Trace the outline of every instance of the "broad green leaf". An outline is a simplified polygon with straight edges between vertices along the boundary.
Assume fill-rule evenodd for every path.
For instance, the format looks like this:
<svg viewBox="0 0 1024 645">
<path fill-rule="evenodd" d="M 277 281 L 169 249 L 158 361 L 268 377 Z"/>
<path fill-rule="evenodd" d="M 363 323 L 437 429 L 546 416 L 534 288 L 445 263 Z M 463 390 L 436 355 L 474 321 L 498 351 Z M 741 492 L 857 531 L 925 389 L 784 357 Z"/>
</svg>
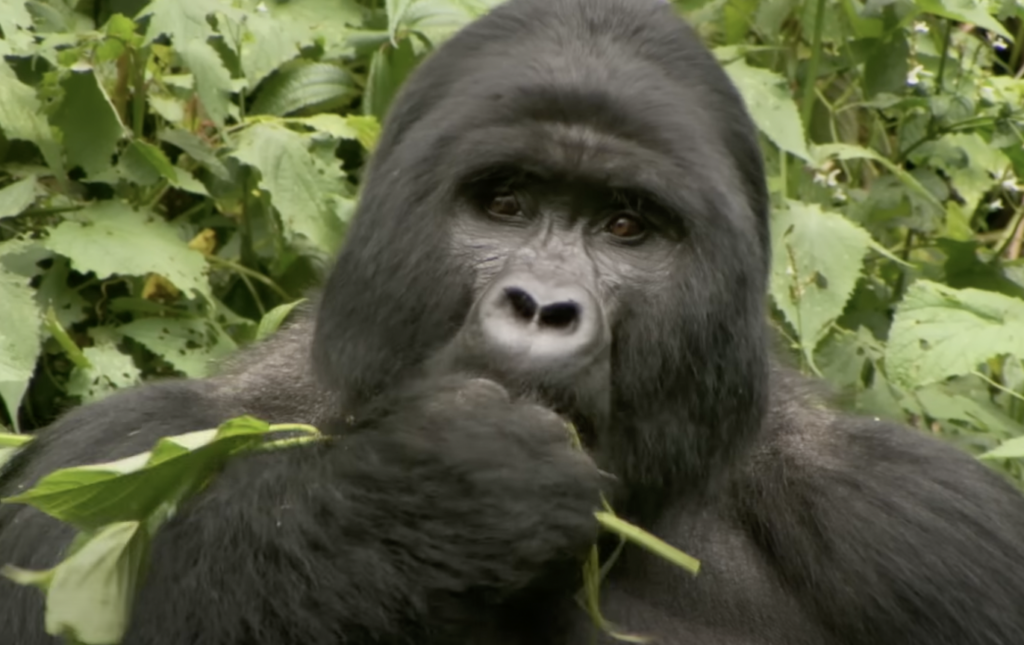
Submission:
<svg viewBox="0 0 1024 645">
<path fill-rule="evenodd" d="M 32 175 L 0 189 L 0 219 L 15 216 L 27 209 L 35 201 L 37 181 L 36 176 Z"/>
<path fill-rule="evenodd" d="M 30 13 L 27 9 L 25 0 L 0 0 L 0 30 L 3 36 L 0 40 L 0 57 L 15 54 L 29 53 L 33 48 L 35 40 L 31 31 L 34 27 Z"/>
<path fill-rule="evenodd" d="M 40 312 L 34 298 L 34 293 L 27 278 L 7 272 L 0 267 L 0 345 L 0 395 L 17 430 L 19 426 L 17 413 L 34 372 L 42 341 Z"/>
<path fill-rule="evenodd" d="M 389 10 L 389 30 L 394 44 L 396 34 L 403 29 L 414 31 L 422 35 L 436 48 L 445 42 L 459 30 L 477 18 L 482 16 L 499 3 L 500 0 L 396 0 L 388 3 L 397 5 L 397 13 L 393 17 Z"/>
<path fill-rule="evenodd" d="M 177 44 L 179 55 L 195 78 L 196 92 L 209 118 L 219 127 L 223 127 L 230 110 L 231 96 L 234 88 L 230 74 L 219 55 L 213 48 L 203 41 L 191 41 Z"/>
<path fill-rule="evenodd" d="M 228 180 L 231 175 L 221 160 L 217 157 L 214 149 L 194 134 L 181 129 L 165 129 L 158 134 L 160 139 L 179 148 L 202 165 L 217 177 L 223 180 Z"/>
<path fill-rule="evenodd" d="M 374 150 L 381 134 L 382 129 L 379 120 L 371 116 L 350 115 L 347 119 L 349 125 L 358 131 L 357 137 L 362 146 L 369 151 Z"/>
<path fill-rule="evenodd" d="M 910 56 L 909 46 L 904 30 L 894 30 L 886 40 L 874 42 L 864 66 L 863 86 L 866 97 L 870 98 L 880 94 L 887 93 L 897 94 L 902 93 L 907 86 L 908 60 Z"/>
<path fill-rule="evenodd" d="M 989 460 L 1002 459 L 1024 459 L 1024 437 L 1016 437 L 1008 440 L 996 448 L 981 455 L 980 458 Z"/>
<path fill-rule="evenodd" d="M 814 164 L 821 166 L 827 159 L 833 158 L 839 160 L 866 159 L 871 160 L 883 166 L 897 177 L 902 183 L 936 208 L 944 212 L 943 204 L 911 174 L 901 167 L 872 149 L 862 147 L 857 145 L 839 143 L 837 144 L 827 144 L 813 147 Z"/>
<path fill-rule="evenodd" d="M 934 384 L 917 390 L 914 395 L 923 410 L 930 418 L 944 420 L 955 420 L 968 423 L 978 429 L 995 436 L 1018 435 L 1024 434 L 1024 426 L 1016 422 L 1001 409 L 987 400 L 976 400 L 967 396 L 950 391 L 944 384 Z"/>
<path fill-rule="evenodd" d="M 6 432 L 0 432 L 0 471 L 14 457 L 21 448 L 33 440 L 33 436 L 27 435 L 14 434 Z"/>
<path fill-rule="evenodd" d="M 153 213 L 136 211 L 124 203 L 102 200 L 74 214 L 50 231 L 47 248 L 70 259 L 73 267 L 83 273 L 94 272 L 100 280 L 115 275 L 143 276 L 149 273 L 156 273 L 168 279 L 180 289 L 195 294 L 209 295 L 210 288 L 206 273 L 208 267 L 202 254 L 189 248 L 173 226 Z"/>
<path fill-rule="evenodd" d="M 988 13 L 985 8 L 986 4 L 975 0 L 914 0 L 914 4 L 920 9 L 925 12 L 956 21 L 973 24 L 1013 41 L 1013 37 L 1000 22 Z"/>
<path fill-rule="evenodd" d="M 822 210 L 820 206 L 789 200 L 786 206 L 773 211 L 771 224 L 773 256 L 771 293 L 777 305 L 798 334 L 805 353 L 809 356 L 832 322 L 841 315 L 860 275 L 864 257 L 871 245 L 871 237 L 866 231 L 838 213 Z"/>
<path fill-rule="evenodd" d="M 376 117 L 379 122 L 383 122 L 391 103 L 401 86 L 419 61 L 409 38 L 403 38 L 396 47 L 384 46 L 377 49 L 371 57 L 369 77 L 362 104 L 364 114 Z"/>
<path fill-rule="evenodd" d="M 20 81 L 6 62 L 0 60 L 0 128 L 8 139 L 29 141 L 37 145 L 42 153 L 50 169 L 59 177 L 64 176 L 64 167 L 61 150 L 54 137 L 34 89 Z M 0 6 L 0 14 L 5 10 Z"/>
<path fill-rule="evenodd" d="M 80 397 L 83 403 L 98 401 L 119 390 L 131 387 L 140 383 L 140 371 L 135 365 L 131 357 L 120 352 L 112 342 L 99 342 L 95 346 L 83 348 L 82 352 L 89 367 L 77 367 L 73 368 L 66 387 L 68 395 Z"/>
<path fill-rule="evenodd" d="M 897 309 L 890 333 L 886 356 L 887 370 L 891 378 L 907 387 L 916 387 L 941 381 L 951 376 L 969 374 L 990 358 L 1004 353 L 1024 358 L 1024 300 L 996 293 L 972 289 L 959 290 L 930 281 L 919 280 L 911 285 Z"/>
<path fill-rule="evenodd" d="M 287 317 L 296 307 L 306 302 L 305 298 L 277 306 L 263 316 L 260 321 L 257 330 L 255 340 L 261 340 L 266 338 L 276 332 Z"/>
<path fill-rule="evenodd" d="M 922 145 L 917 153 L 911 156 L 916 164 L 927 164 L 941 170 L 952 179 L 952 184 L 965 203 L 964 210 L 969 214 L 973 213 L 982 199 L 1006 170 L 1012 166 L 1011 160 L 1001 151 L 993 147 L 976 132 L 947 134 L 938 139 Z"/>
<path fill-rule="evenodd" d="M 162 178 L 170 180 L 172 184 L 177 184 L 179 172 L 159 148 L 140 140 L 132 140 L 118 160 L 119 167 L 123 175 L 134 183 L 144 186 L 153 185 Z"/>
<path fill-rule="evenodd" d="M 257 446 L 274 427 L 251 417 L 240 417 L 226 422 L 214 430 L 203 430 L 160 439 L 152 450 L 109 463 L 61 469 L 44 476 L 33 488 L 2 501 L 6 503 L 28 504 L 58 519 L 84 530 L 93 530 L 113 522 L 144 521 L 163 506 L 176 504 L 195 492 L 220 470 L 232 453 Z"/>
<path fill-rule="evenodd" d="M 185 375 L 192 378 L 199 378 L 207 376 L 211 363 L 224 357 L 236 349 L 233 342 L 218 342 L 214 331 L 210 329 L 205 321 L 192 319 L 146 317 L 136 319 L 117 328 L 117 332 L 146 346 L 149 350 L 162 357 Z"/>
<path fill-rule="evenodd" d="M 348 48 L 348 38 L 352 27 L 357 27 L 363 23 L 365 10 L 357 0 L 303 0 L 299 2 L 291 0 L 268 0 L 263 4 L 267 9 L 267 14 L 282 32 L 289 34 L 299 46 L 305 47 L 321 41 L 326 52 L 333 57 L 341 50 Z"/>
<path fill-rule="evenodd" d="M 341 240 L 341 222 L 330 206 L 332 195 L 325 191 L 325 184 L 318 181 L 317 167 L 303 136 L 286 128 L 271 123 L 258 123 L 240 132 L 237 148 L 233 155 L 242 162 L 261 171 L 260 187 L 270 193 L 274 207 L 279 211 L 286 233 L 303 235 L 324 251 L 333 251 Z"/>
<path fill-rule="evenodd" d="M 148 552 L 150 539 L 145 526 L 139 522 L 118 522 L 101 528 L 55 568 L 42 574 L 15 570 L 6 572 L 17 581 L 43 587 L 46 592 L 46 606 L 45 621 L 47 633 L 57 636 L 72 637 L 78 642 L 89 645 L 118 645 L 125 634 L 130 616 L 130 611 Z"/>
<path fill-rule="evenodd" d="M 219 0 L 154 0 L 139 12 L 137 20 L 150 16 L 144 44 L 149 44 L 162 35 L 170 36 L 174 46 L 179 47 L 192 42 L 205 44 L 208 39 L 216 34 L 207 20 L 208 15 L 217 11 L 223 11 L 230 8 Z"/>
<path fill-rule="evenodd" d="M 358 89 L 350 73 L 337 65 L 300 60 L 291 62 L 282 67 L 261 86 L 250 111 L 251 114 L 267 114 L 282 116 L 306 109 L 327 111 L 342 107 L 359 94 Z"/>
<path fill-rule="evenodd" d="M 255 13 L 246 15 L 245 30 L 240 48 L 240 61 L 248 86 L 254 88 L 276 69 L 299 54 L 299 42 L 293 34 L 282 27 L 281 23 L 263 14 Z"/>
<path fill-rule="evenodd" d="M 111 101 L 91 68 L 84 67 L 73 70 L 62 83 L 65 94 L 62 102 L 53 117 L 53 123 L 64 133 L 63 142 L 69 166 L 79 166 L 90 176 L 98 175 L 110 168 L 118 143 L 127 131 Z"/>
<path fill-rule="evenodd" d="M 754 121 L 762 132 L 781 149 L 805 160 L 811 159 L 804 136 L 804 129 L 796 104 L 787 88 L 785 79 L 780 75 L 761 68 L 750 67 L 741 59 L 727 65 L 725 69 L 739 90 Z"/>
</svg>

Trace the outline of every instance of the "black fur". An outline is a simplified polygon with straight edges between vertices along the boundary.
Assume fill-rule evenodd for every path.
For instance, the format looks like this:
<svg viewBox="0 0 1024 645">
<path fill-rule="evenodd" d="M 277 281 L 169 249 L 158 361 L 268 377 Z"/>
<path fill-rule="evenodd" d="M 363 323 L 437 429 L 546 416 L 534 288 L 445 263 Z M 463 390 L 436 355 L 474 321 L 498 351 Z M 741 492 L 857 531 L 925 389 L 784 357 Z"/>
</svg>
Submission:
<svg viewBox="0 0 1024 645">
<path fill-rule="evenodd" d="M 637 548 L 627 547 L 601 587 L 605 615 L 622 628 L 681 645 L 1004 645 L 1024 643 L 1024 499 L 976 460 L 934 439 L 883 421 L 843 416 L 825 409 L 795 376 L 770 366 L 764 311 L 768 261 L 767 199 L 755 131 L 731 83 L 691 31 L 655 0 L 513 0 L 463 31 L 427 61 L 406 86 L 389 116 L 353 228 L 316 310 L 205 382 L 178 381 L 145 386 L 72 411 L 33 441 L 0 480 L 0 494 L 11 495 L 56 468 L 115 459 L 148 449 L 161 436 L 205 428 L 244 412 L 276 422 L 312 422 L 338 438 L 326 444 L 241 458 L 159 532 L 126 645 L 325 645 L 377 643 L 581 644 L 591 642 L 592 625 L 572 597 L 579 584 L 579 560 L 599 532 L 592 514 L 602 490 L 630 518 L 703 561 L 696 579 Z M 613 336 L 606 361 L 574 379 L 539 383 L 476 351 L 467 319 L 483 287 L 510 262 L 547 278 L 565 270 L 592 283 Z M 546 179 L 534 194 L 541 203 L 586 203 L 596 187 L 642 188 L 671 214 L 664 240 L 651 250 L 611 250 L 608 262 L 568 244 L 557 253 L 527 244 L 529 262 L 507 255 L 514 233 L 478 236 L 463 187 L 494 166 L 524 168 Z M 71 539 L 70 529 L 24 506 L 0 505 L 0 561 L 36 568 L 52 567 Z M 39 592 L 0 580 L 0 643 L 46 645 Z M 559 417 L 549 407 L 581 421 L 590 456 L 570 448 Z"/>
</svg>

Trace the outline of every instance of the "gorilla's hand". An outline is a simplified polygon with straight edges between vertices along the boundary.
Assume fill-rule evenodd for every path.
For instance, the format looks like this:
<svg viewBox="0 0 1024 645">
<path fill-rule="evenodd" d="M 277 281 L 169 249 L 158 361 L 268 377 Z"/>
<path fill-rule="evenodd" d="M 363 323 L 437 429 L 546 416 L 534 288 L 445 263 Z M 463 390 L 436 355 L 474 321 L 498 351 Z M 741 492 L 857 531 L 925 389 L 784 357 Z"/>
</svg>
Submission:
<svg viewBox="0 0 1024 645">
<path fill-rule="evenodd" d="M 402 542 L 404 555 L 425 566 L 428 583 L 455 592 L 473 588 L 491 589 L 500 595 L 522 589 L 554 567 L 576 561 L 596 539 L 597 525 L 593 512 L 599 507 L 601 475 L 590 457 L 573 446 L 565 423 L 555 412 L 531 403 L 511 400 L 506 390 L 491 380 L 451 376 L 425 379 L 385 397 L 358 416 L 354 433 L 349 429 L 345 479 L 367 498 L 367 507 L 375 510 L 390 539 Z"/>
</svg>

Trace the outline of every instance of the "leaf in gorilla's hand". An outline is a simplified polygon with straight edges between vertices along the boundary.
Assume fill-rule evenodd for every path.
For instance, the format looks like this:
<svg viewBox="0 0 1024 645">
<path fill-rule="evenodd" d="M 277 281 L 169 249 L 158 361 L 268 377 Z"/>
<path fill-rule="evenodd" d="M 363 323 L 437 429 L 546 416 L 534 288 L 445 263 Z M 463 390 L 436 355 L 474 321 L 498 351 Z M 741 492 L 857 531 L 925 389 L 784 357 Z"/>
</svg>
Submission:
<svg viewBox="0 0 1024 645">
<path fill-rule="evenodd" d="M 51 570 L 38 572 L 5 565 L 3 574 L 15 582 L 40 588 L 46 593 L 45 625 L 48 634 L 86 645 L 115 645 L 121 642 L 127 627 L 137 584 L 141 575 L 151 536 L 144 522 L 117 522 L 106 526 L 79 542 L 72 554 Z"/>
<path fill-rule="evenodd" d="M 864 256 L 873 243 L 869 233 L 840 214 L 823 210 L 817 205 L 789 200 L 784 207 L 773 210 L 771 223 L 773 256 L 771 294 L 777 305 L 797 333 L 805 355 L 809 358 L 820 340 L 834 320 L 841 315 L 860 275 Z"/>
<path fill-rule="evenodd" d="M 5 432 L 0 432 L 0 469 L 24 446 L 30 442 L 33 437 L 28 435 L 22 435 Z"/>
<path fill-rule="evenodd" d="M 1003 354 L 1024 357 L 1024 301 L 994 292 L 971 289 L 958 290 L 932 281 L 920 280 L 911 285 L 897 309 L 890 332 L 885 361 L 889 377 L 905 386 L 916 387 L 940 381 L 952 376 L 969 374 L 988 359 Z"/>
<path fill-rule="evenodd" d="M 95 530 L 111 522 L 143 521 L 163 506 L 176 504 L 186 497 L 202 488 L 223 466 L 232 454 L 259 447 L 268 433 L 289 430 L 312 431 L 309 427 L 291 426 L 274 426 L 250 417 L 239 417 L 223 424 L 217 429 L 199 431 L 160 439 L 153 450 L 110 463 L 62 469 L 43 477 L 33 488 L 18 495 L 0 501 L 7 503 L 25 503 L 83 530 Z"/>
<path fill-rule="evenodd" d="M 245 416 L 229 420 L 214 429 L 161 438 L 152 451 L 110 463 L 58 470 L 42 478 L 31 490 L 0 502 L 28 504 L 83 531 L 73 541 L 69 555 L 51 570 L 33 571 L 6 565 L 1 573 L 18 584 L 36 586 L 46 594 L 46 633 L 86 645 L 116 645 L 122 638 L 130 618 L 136 585 L 146 566 L 151 539 L 164 520 L 188 496 L 202 489 L 223 467 L 229 458 L 243 451 L 277 449 L 321 438 L 317 429 L 303 424 L 273 425 Z M 17 449 L 29 439 L 11 439 L 17 435 L 0 434 L 0 449 Z M 300 432 L 305 437 L 265 441 L 269 433 Z"/>
</svg>

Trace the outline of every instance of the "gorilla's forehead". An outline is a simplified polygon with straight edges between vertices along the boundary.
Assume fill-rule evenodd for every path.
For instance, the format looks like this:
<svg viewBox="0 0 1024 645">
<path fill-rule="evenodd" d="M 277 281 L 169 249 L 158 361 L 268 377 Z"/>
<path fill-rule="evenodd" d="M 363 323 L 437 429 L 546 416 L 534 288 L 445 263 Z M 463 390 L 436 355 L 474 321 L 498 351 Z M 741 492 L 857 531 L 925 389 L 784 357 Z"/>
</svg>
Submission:
<svg viewBox="0 0 1024 645">
<path fill-rule="evenodd" d="M 746 112 L 724 73 L 693 33 L 669 8 L 651 0 L 513 0 L 462 31 L 430 58 L 414 77 L 396 105 L 381 160 L 391 158 L 392 172 L 426 165 L 433 168 L 433 185 L 442 187 L 489 166 L 526 166 L 533 172 L 592 180 L 600 184 L 644 189 L 669 200 L 682 212 L 727 214 L 726 219 L 758 217 L 750 208 L 761 180 L 759 164 L 747 161 L 759 154 Z"/>
</svg>

